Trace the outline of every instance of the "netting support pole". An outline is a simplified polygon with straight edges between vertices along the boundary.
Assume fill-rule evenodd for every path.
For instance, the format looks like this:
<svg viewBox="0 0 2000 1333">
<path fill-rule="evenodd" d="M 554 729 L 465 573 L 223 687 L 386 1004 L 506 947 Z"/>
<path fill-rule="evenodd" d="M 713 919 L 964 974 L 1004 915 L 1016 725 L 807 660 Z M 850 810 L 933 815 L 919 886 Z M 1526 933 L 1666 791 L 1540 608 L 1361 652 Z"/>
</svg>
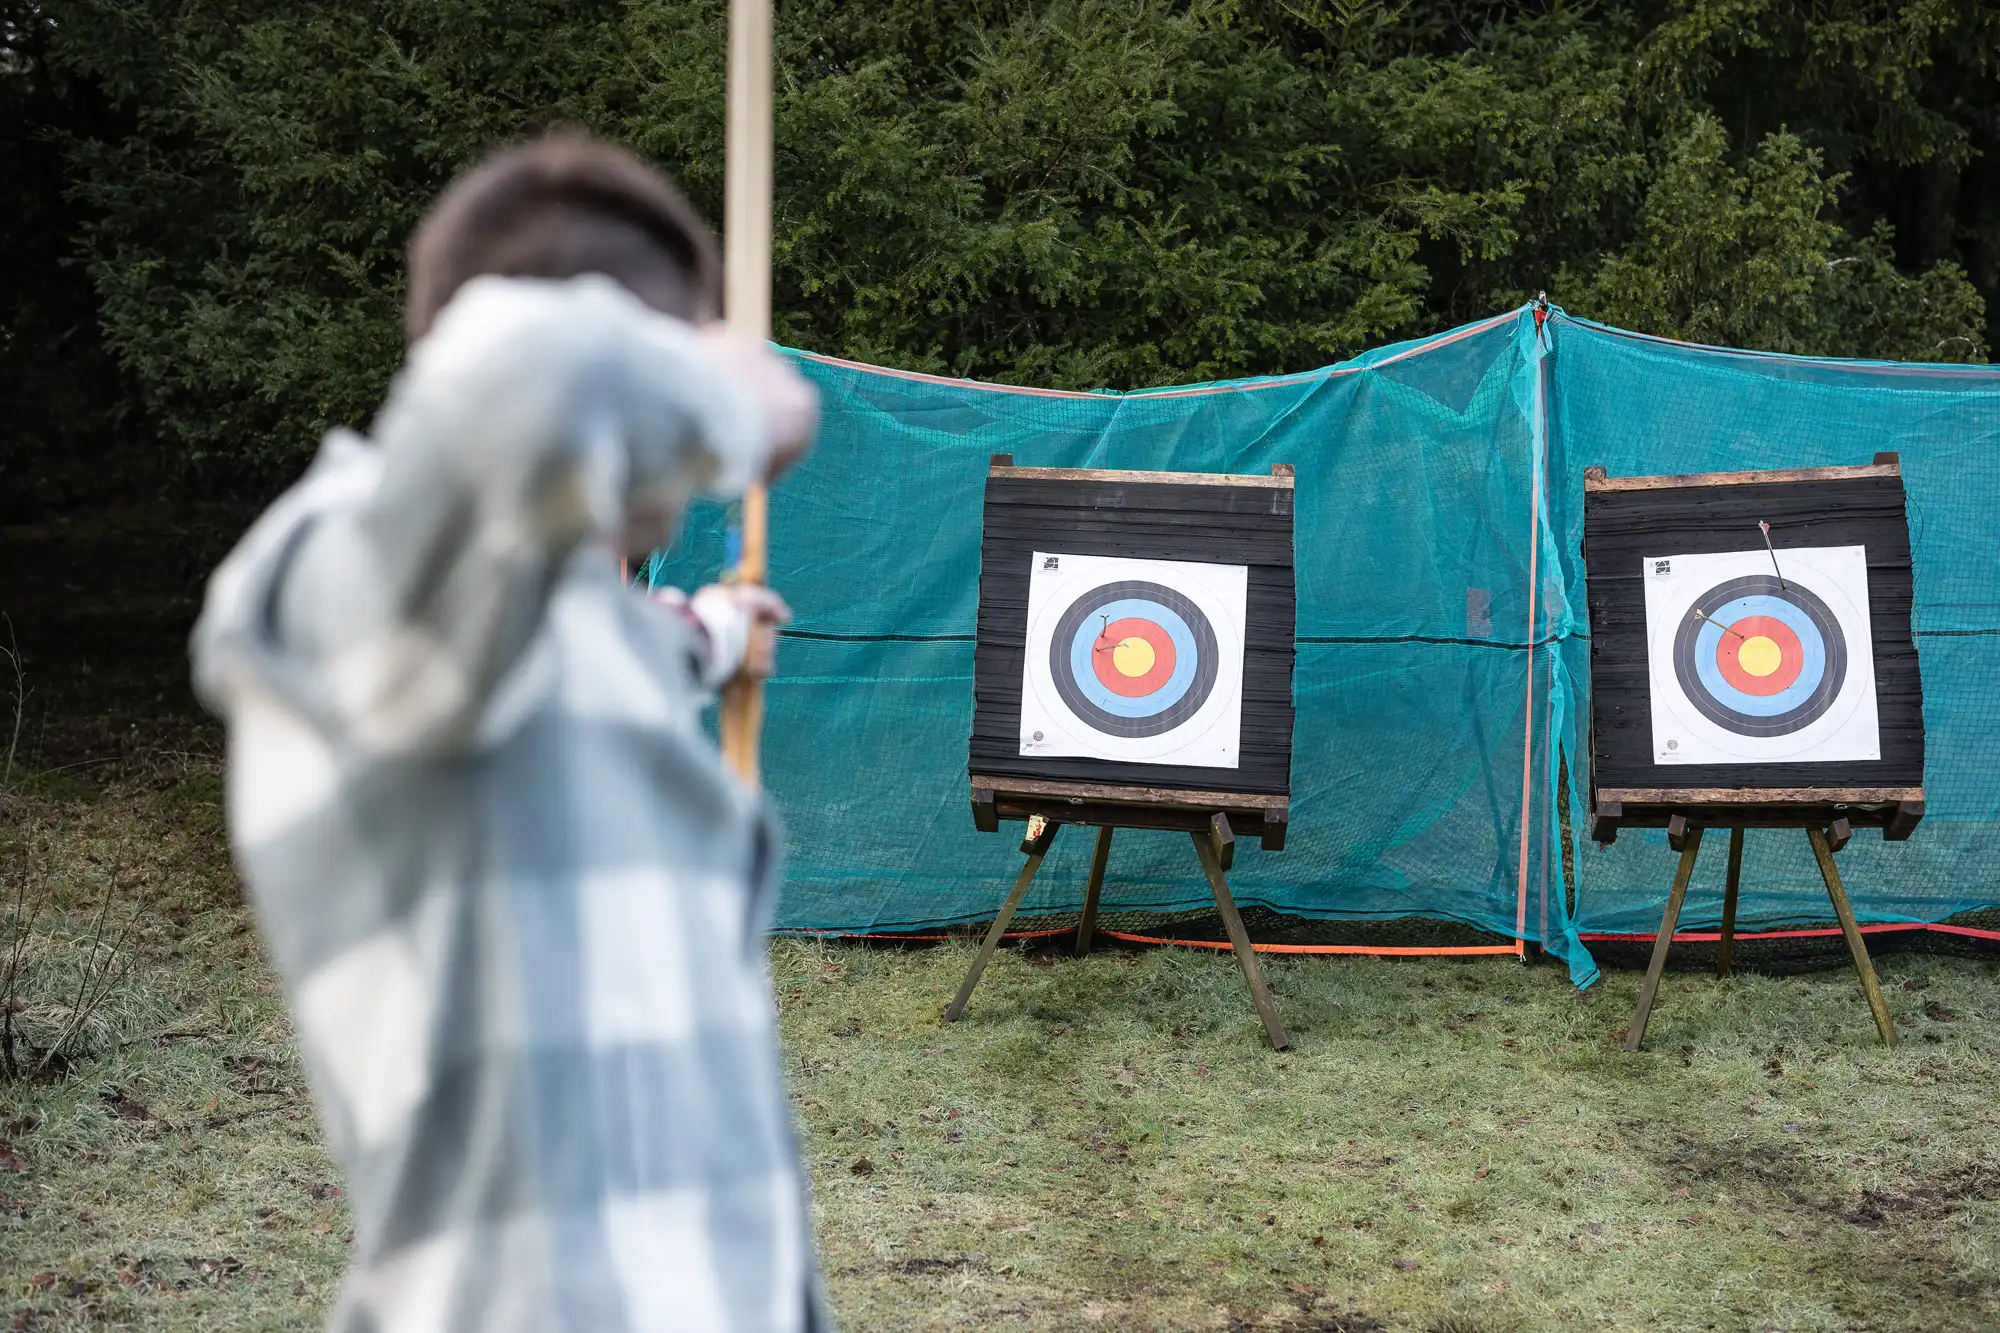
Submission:
<svg viewBox="0 0 2000 1333">
<path fill-rule="evenodd" d="M 1537 634 L 1538 559 L 1540 542 L 1540 502 L 1543 486 L 1543 454 L 1546 436 L 1545 403 L 1546 357 L 1536 362 L 1535 423 L 1530 446 L 1531 504 L 1529 534 L 1528 591 L 1526 646 L 1527 660 L 1525 703 L 1523 774 L 1518 866 L 1516 941 L 1515 956 L 1525 960 L 1533 765 L 1534 663 Z M 1546 315 L 1546 303 L 1537 300 L 1535 337 L 1540 340 Z"/>
<path fill-rule="evenodd" d="M 1809 828 L 1807 832 L 1819 868 L 1883 1043 L 1892 1046 L 1897 1045 L 1897 1036 L 1891 1016 L 1841 879 L 1825 834 L 1819 828 Z"/>
<path fill-rule="evenodd" d="M 1722 911 L 1716 967 L 1717 979 L 1725 979 L 1732 976 L 1732 952 L 1745 833 L 1742 827 L 1731 828 L 1725 890 Z"/>
<path fill-rule="evenodd" d="M 1088 880 L 1085 900 L 1077 932 L 1074 950 L 1075 956 L 1081 958 L 1089 953 L 1093 940 L 1099 903 L 1114 831 L 1111 825 L 1100 827 Z"/>
<path fill-rule="evenodd" d="M 1702 829 L 1697 825 L 1687 828 L 1679 864 L 1632 1020 L 1628 1026 L 1624 1049 L 1635 1053 L 1641 1048 L 1687 889 L 1691 880 L 1702 836 Z"/>
</svg>

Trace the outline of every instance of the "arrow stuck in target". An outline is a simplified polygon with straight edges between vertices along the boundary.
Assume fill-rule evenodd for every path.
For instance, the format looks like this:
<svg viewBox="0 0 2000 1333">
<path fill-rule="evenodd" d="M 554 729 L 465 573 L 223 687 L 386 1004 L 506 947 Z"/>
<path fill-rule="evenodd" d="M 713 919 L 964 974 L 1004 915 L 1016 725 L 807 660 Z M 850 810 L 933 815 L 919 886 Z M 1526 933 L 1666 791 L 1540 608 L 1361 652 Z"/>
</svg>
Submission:
<svg viewBox="0 0 2000 1333">
<path fill-rule="evenodd" d="M 1747 643 L 1747 637 L 1735 630 L 1710 617 L 1697 606 L 1691 610 L 1695 618 L 1716 626 L 1722 633 L 1731 635 Z"/>
<path fill-rule="evenodd" d="M 1770 526 L 1768 522 L 1760 520 L 1758 525 L 1772 560 L 1774 571 L 1778 578 L 1782 591 L 1788 591 L 1770 539 Z"/>
</svg>

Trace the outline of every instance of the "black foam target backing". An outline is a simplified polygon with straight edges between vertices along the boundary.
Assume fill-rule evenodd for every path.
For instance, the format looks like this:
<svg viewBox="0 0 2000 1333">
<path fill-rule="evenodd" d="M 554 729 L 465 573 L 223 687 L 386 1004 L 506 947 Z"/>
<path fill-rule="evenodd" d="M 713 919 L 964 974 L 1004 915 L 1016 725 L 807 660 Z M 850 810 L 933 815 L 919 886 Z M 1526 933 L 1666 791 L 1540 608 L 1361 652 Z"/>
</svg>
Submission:
<svg viewBox="0 0 2000 1333">
<path fill-rule="evenodd" d="M 1592 783 L 1596 788 L 1690 788 L 1917 787 L 1923 783 L 1924 743 L 1922 690 L 1912 629 L 1913 574 L 1904 488 L 1899 475 L 1867 475 L 1841 478 L 1750 482 L 1586 492 L 1583 550 L 1590 622 Z M 1773 549 L 1856 546 L 1866 548 L 1870 643 L 1842 646 L 1843 651 L 1867 650 L 1873 657 L 1880 742 L 1880 759 L 1782 763 L 1664 765 L 1653 762 L 1647 628 L 1642 561 L 1650 557 L 1743 551 L 1762 545 L 1758 522 L 1769 522 Z"/>
<path fill-rule="evenodd" d="M 986 491 L 969 766 L 972 773 L 1212 791 L 1289 795 L 1293 720 L 1292 683 L 1296 610 L 1293 559 L 1293 490 L 1288 486 L 1136 481 L 1096 474 L 1085 477 L 1012 476 L 1003 471 L 989 475 Z M 1234 769 L 1019 755 L 1021 699 L 1031 564 L 1035 552 L 1247 566 L 1244 660 L 1238 767 Z"/>
</svg>

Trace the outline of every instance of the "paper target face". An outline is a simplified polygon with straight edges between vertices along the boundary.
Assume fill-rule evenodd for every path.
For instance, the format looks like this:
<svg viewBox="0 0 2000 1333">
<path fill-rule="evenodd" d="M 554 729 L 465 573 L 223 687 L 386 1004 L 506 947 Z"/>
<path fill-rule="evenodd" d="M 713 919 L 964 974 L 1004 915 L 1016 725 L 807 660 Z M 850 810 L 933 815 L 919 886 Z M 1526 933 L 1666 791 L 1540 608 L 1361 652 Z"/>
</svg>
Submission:
<svg viewBox="0 0 2000 1333">
<path fill-rule="evenodd" d="M 1825 762 L 1881 758 L 1864 546 L 1777 550 L 1764 550 L 1645 558 L 1644 568 L 1654 761 L 1661 764 Z"/>
<path fill-rule="evenodd" d="M 1239 756 L 1247 566 L 1035 552 L 1032 557 L 1021 709 L 1020 754 L 1235 769 Z"/>
</svg>

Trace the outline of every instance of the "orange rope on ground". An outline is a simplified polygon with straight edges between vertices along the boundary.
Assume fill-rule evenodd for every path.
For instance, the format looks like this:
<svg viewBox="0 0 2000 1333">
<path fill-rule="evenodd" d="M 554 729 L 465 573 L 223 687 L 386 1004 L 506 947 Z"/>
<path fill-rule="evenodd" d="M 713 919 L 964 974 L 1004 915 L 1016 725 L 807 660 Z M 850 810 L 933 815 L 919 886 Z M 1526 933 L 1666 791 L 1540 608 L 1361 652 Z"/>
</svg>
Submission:
<svg viewBox="0 0 2000 1333">
<path fill-rule="evenodd" d="M 1255 953 L 1319 955 L 1354 955 L 1408 957 L 1429 956 L 1515 955 L 1517 944 L 1482 946 L 1395 946 L 1252 943 Z M 819 936 L 847 939 L 872 939 L 893 942 L 947 942 L 954 939 L 972 940 L 975 936 L 965 935 L 924 934 L 920 935 L 853 932 L 782 931 L 779 934 Z M 1229 942 L 1176 939 L 1099 929 L 1098 936 L 1139 944 L 1225 950 L 1233 948 Z M 1002 941 L 1029 940 L 1074 933 L 1074 926 L 1054 929 L 1005 933 Z"/>
<path fill-rule="evenodd" d="M 901 934 L 881 932 L 831 932 L 799 929 L 801 930 L 780 930 L 773 933 L 788 935 L 851 939 L 875 939 L 893 942 L 946 942 L 956 939 L 976 939 L 975 935 L 919 934 Z M 1073 933 L 1073 926 L 1054 929 L 1020 932 L 1008 932 L 1002 935 L 1002 941 L 1040 938 Z"/>
<path fill-rule="evenodd" d="M 1961 935 L 1976 938 L 2000 941 L 2000 931 L 1937 923 L 1925 925 L 1923 929 L 1933 932 Z"/>
<path fill-rule="evenodd" d="M 2000 941 L 2000 931 L 1936 923 L 1878 923 L 1858 927 L 1863 934 L 1921 931 L 1953 934 L 1976 938 Z M 1733 939 L 1738 940 L 1820 938 L 1840 937 L 1840 928 L 1815 928 L 1786 931 L 1756 932 L 1734 932 Z M 1654 942 L 1658 932 L 1615 933 L 1580 933 L 1578 938 L 1587 942 Z M 1721 939 L 1719 931 L 1677 931 L 1672 938 L 1676 941 L 1695 942 L 1717 942 Z"/>
<path fill-rule="evenodd" d="M 1398 957 L 1522 955 L 1523 941 L 1485 946 L 1398 946 L 1253 943 L 1251 947 L 1257 953 L 1301 955 L 1342 955 Z M 1863 934 L 1915 931 L 1929 931 L 2000 942 L 2000 931 L 1937 923 L 1883 923 L 1860 926 Z M 976 938 L 970 935 L 923 934 L 919 935 L 851 931 L 829 932 L 791 929 L 777 934 L 924 943 Z M 1227 941 L 1191 940 L 1098 929 L 1097 936 L 1138 944 L 1224 950 L 1234 947 Z M 1787 931 L 1734 933 L 1737 940 L 1838 937 L 1838 927 Z M 1586 942 L 1653 942 L 1657 933 L 1585 932 L 1577 937 Z M 1074 926 L 1051 929 L 1005 933 L 1002 941 L 1030 940 L 1075 933 Z M 1674 941 L 1696 943 L 1720 941 L 1719 931 L 1676 931 Z"/>
<path fill-rule="evenodd" d="M 1485 946 L 1392 946 L 1253 943 L 1251 947 L 1257 953 L 1292 954 L 1423 956 L 1508 955 L 1516 953 L 1517 944 Z M 1228 941 L 1202 941 L 1147 936 L 1100 929 L 1097 934 L 1129 942 L 1223 950 L 1233 947 Z"/>
</svg>

